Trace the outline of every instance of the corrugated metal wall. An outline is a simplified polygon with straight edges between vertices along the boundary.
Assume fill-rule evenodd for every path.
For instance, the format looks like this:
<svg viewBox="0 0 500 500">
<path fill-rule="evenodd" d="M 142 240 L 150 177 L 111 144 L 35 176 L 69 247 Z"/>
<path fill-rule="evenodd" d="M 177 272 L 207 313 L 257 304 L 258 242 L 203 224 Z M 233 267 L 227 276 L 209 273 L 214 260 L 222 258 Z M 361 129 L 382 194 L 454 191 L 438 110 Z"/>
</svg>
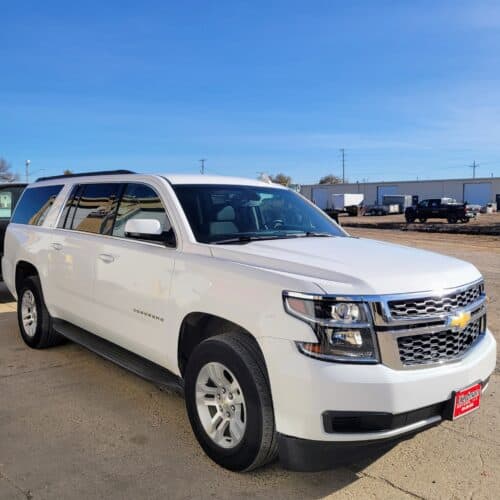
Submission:
<svg viewBox="0 0 500 500">
<path fill-rule="evenodd" d="M 365 204 L 377 204 L 377 194 L 384 191 L 384 186 L 395 186 L 398 194 L 417 195 L 419 199 L 449 197 L 454 198 L 460 202 L 464 202 L 464 194 L 474 193 L 474 198 L 480 200 L 490 199 L 481 203 L 495 202 L 496 194 L 500 194 L 500 178 L 491 178 L 440 180 L 393 182 L 367 183 L 351 183 L 332 185 L 303 185 L 300 192 L 309 199 L 314 201 L 314 192 L 318 193 L 322 206 L 326 200 L 327 206 L 321 208 L 329 208 L 331 204 L 331 194 L 356 193 L 363 193 L 365 197 Z M 482 184 L 482 187 L 469 187 L 470 184 Z M 473 203 L 471 200 L 465 200 Z"/>
</svg>

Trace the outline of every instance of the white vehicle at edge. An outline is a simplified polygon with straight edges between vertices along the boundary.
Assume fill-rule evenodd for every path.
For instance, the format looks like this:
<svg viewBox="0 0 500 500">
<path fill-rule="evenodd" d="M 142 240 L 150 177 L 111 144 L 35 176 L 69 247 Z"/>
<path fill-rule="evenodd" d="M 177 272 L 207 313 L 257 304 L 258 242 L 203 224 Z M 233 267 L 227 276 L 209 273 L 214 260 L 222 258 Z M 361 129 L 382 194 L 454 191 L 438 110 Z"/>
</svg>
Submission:
<svg viewBox="0 0 500 500">
<path fill-rule="evenodd" d="M 3 275 L 10 292 L 17 298 L 20 330 L 25 343 L 34 348 L 49 347 L 69 338 L 160 384 L 182 387 L 193 431 L 206 453 L 220 465 L 233 470 L 250 470 L 278 457 L 286 468 L 316 471 L 346 460 L 353 449 L 363 453 L 367 446 L 406 436 L 444 420 L 455 418 L 477 407 L 496 363 L 496 342 L 486 326 L 486 299 L 482 277 L 474 265 L 434 253 L 350 236 L 314 205 L 287 188 L 245 179 L 206 176 L 146 175 L 117 171 L 92 175 L 46 178 L 30 185 L 23 194 L 6 233 Z"/>
</svg>

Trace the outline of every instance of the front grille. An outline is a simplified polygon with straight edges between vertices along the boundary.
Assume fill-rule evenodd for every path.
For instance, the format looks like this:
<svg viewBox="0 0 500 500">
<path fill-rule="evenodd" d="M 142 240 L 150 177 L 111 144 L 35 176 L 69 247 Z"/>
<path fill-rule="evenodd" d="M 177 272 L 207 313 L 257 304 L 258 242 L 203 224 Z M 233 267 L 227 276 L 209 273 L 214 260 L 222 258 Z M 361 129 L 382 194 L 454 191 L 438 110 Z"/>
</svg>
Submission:
<svg viewBox="0 0 500 500">
<path fill-rule="evenodd" d="M 483 293 L 483 284 L 479 283 L 459 292 L 455 292 L 444 296 L 426 297 L 415 299 L 409 299 L 393 301 L 388 302 L 390 312 L 393 318 L 404 318 L 434 315 L 445 313 L 466 307 L 479 299 Z"/>
<path fill-rule="evenodd" d="M 455 332 L 447 330 L 432 334 L 427 334 L 399 337 L 397 341 L 401 363 L 406 366 L 419 365 L 449 360 L 455 359 L 462 356 L 476 341 L 483 331 L 483 319 L 480 318 L 468 324 L 466 328 L 459 332 Z"/>
</svg>

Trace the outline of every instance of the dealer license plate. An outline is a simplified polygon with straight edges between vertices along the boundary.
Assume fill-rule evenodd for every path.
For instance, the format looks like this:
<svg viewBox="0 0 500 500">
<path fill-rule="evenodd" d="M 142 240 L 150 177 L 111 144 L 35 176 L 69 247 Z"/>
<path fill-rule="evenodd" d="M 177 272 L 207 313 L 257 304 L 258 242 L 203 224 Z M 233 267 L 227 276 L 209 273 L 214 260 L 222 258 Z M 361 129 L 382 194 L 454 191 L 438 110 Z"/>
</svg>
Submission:
<svg viewBox="0 0 500 500">
<path fill-rule="evenodd" d="M 461 417 L 479 408 L 482 391 L 482 383 L 477 383 L 469 387 L 456 392 L 454 397 L 453 420 Z"/>
</svg>

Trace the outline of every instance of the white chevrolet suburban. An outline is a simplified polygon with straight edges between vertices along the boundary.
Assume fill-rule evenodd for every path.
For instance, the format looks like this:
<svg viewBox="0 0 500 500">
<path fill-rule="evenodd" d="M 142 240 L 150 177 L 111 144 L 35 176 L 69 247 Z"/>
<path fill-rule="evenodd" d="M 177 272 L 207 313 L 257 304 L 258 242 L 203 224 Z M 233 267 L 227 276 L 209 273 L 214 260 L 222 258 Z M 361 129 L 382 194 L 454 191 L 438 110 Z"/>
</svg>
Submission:
<svg viewBox="0 0 500 500">
<path fill-rule="evenodd" d="M 486 324 L 486 298 L 482 277 L 474 265 L 438 254 L 385 243 L 352 237 L 309 201 L 287 188 L 252 180 L 206 176 L 134 174 L 123 170 L 90 175 L 77 175 L 39 179 L 24 191 L 6 233 L 3 273 L 6 284 L 18 302 L 19 327 L 24 343 L 33 348 L 45 348 L 70 339 L 162 386 L 183 390 L 192 428 L 205 453 L 224 468 L 240 471 L 256 468 L 278 456 L 285 467 L 297 470 L 316 470 L 329 467 L 349 457 L 352 450 L 364 452 L 375 445 L 408 436 L 446 419 L 453 420 L 477 408 L 496 362 L 496 343 Z"/>
</svg>

